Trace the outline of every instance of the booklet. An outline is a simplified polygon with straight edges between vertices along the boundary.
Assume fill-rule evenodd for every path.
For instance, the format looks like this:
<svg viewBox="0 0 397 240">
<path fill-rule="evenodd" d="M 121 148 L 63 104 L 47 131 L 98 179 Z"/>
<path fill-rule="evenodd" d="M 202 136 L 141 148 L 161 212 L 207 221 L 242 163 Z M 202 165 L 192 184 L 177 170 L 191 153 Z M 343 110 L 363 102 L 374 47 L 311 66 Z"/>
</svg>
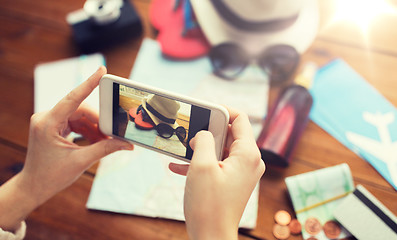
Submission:
<svg viewBox="0 0 397 240">
<path fill-rule="evenodd" d="M 374 88 L 357 73 L 345 62 L 341 59 L 337 59 L 324 66 L 318 71 L 310 91 L 314 100 L 313 106 L 309 117 L 317 124 L 351 150 L 367 161 L 397 190 L 397 109 Z"/>
</svg>

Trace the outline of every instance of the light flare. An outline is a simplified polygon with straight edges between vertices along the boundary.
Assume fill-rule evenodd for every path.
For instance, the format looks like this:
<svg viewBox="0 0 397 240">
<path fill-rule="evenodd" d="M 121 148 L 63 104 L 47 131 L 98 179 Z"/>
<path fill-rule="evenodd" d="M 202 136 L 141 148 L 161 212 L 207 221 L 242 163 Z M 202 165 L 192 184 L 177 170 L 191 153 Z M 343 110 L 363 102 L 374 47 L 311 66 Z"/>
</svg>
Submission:
<svg viewBox="0 0 397 240">
<path fill-rule="evenodd" d="M 364 32 L 366 32 L 371 22 L 378 16 L 384 14 L 397 14 L 396 6 L 392 5 L 388 0 L 335 0 L 336 11 L 334 16 L 332 22 L 338 22 L 342 21 L 351 22 L 355 24 Z"/>
</svg>

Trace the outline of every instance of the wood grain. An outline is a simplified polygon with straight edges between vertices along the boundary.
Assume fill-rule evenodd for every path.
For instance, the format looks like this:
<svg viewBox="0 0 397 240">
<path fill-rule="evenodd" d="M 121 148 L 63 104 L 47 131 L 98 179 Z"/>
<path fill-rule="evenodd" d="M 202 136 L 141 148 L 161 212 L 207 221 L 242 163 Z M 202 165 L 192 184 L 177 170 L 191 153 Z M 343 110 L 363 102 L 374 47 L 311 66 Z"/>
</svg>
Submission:
<svg viewBox="0 0 397 240">
<path fill-rule="evenodd" d="M 0 0 L 0 103 L 0 183 L 4 182 L 22 168 L 26 152 L 30 116 L 33 112 L 33 77 L 34 67 L 38 64 L 76 56 L 81 54 L 72 41 L 72 32 L 65 20 L 66 14 L 82 7 L 85 0 L 52 1 L 48 0 Z M 184 222 L 86 210 L 85 206 L 97 166 L 96 164 L 71 186 L 34 211 L 27 220 L 28 228 L 27 239 L 188 239 Z M 320 28 L 317 38 L 302 58 L 302 63 L 313 61 L 322 65 L 335 58 L 342 58 L 358 73 L 395 106 L 397 106 L 397 27 L 397 14 L 385 13 L 376 17 L 364 33 L 357 25 L 347 21 L 332 22 L 336 7 L 334 0 L 319 0 L 320 20 Z M 396 215 L 397 213 L 397 192 L 380 175 L 371 165 L 349 150 L 314 123 L 310 121 L 294 153 L 292 163 L 286 170 L 268 166 L 266 172 L 261 181 L 257 227 L 252 230 L 241 230 L 240 239 L 274 239 L 271 231 L 274 223 L 273 216 L 278 209 L 285 209 L 293 215 L 293 210 L 284 181 L 286 177 L 346 162 L 350 166 L 355 184 L 362 184 Z M 150 0 L 134 0 L 133 3 L 142 20 L 144 30 L 142 36 L 127 41 L 117 46 L 103 51 L 107 64 L 108 72 L 123 77 L 129 77 L 143 37 L 155 38 L 155 34 L 149 22 L 148 13 L 150 4 Z M 272 86 L 270 100 L 271 104 L 283 86 Z M 393 10 L 397 8 L 397 0 L 390 1 Z M 302 236 L 294 236 L 289 239 L 302 239 Z"/>
</svg>

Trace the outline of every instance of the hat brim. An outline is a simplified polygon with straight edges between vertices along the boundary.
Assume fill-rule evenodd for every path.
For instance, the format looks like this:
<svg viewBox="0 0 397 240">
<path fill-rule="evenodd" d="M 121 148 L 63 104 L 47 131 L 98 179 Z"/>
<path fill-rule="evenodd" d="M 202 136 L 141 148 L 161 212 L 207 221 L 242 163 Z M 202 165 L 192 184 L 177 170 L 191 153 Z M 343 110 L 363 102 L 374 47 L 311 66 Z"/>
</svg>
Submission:
<svg viewBox="0 0 397 240">
<path fill-rule="evenodd" d="M 144 130 L 150 130 L 154 128 L 155 126 L 155 125 L 149 122 L 144 121 L 143 118 L 142 112 L 141 110 L 138 114 L 136 111 L 137 111 L 137 108 L 132 108 L 129 110 L 129 114 L 131 118 L 132 118 L 135 123 L 137 128 Z"/>
<path fill-rule="evenodd" d="M 304 53 L 311 44 L 316 36 L 318 29 L 319 20 L 318 5 L 317 0 L 303 0 L 303 6 L 296 21 L 286 29 L 274 32 L 259 32 L 247 31 L 236 28 L 229 24 L 218 14 L 211 1 L 191 0 L 192 5 L 197 19 L 210 44 L 214 46 L 226 42 L 233 42 L 241 46 L 247 51 L 252 54 L 261 51 L 271 45 L 278 44 L 286 44 L 292 46 L 300 53 Z"/>
</svg>

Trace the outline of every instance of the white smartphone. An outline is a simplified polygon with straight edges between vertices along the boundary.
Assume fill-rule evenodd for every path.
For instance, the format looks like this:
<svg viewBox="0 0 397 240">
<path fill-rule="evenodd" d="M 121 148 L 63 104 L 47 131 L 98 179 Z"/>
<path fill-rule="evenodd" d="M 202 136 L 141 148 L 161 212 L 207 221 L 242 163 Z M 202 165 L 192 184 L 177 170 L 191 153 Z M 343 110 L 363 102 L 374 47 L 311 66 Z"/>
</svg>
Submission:
<svg viewBox="0 0 397 240">
<path fill-rule="evenodd" d="M 186 161 L 190 161 L 194 151 L 189 147 L 189 142 L 199 131 L 204 130 L 210 131 L 213 134 L 215 142 L 215 148 L 218 160 L 222 159 L 223 150 L 226 138 L 229 120 L 229 116 L 228 112 L 224 107 L 167 91 L 113 75 L 107 74 L 102 77 L 99 84 L 100 104 L 100 109 L 99 128 L 105 134 L 113 137 L 125 139 L 143 147 Z"/>
</svg>

